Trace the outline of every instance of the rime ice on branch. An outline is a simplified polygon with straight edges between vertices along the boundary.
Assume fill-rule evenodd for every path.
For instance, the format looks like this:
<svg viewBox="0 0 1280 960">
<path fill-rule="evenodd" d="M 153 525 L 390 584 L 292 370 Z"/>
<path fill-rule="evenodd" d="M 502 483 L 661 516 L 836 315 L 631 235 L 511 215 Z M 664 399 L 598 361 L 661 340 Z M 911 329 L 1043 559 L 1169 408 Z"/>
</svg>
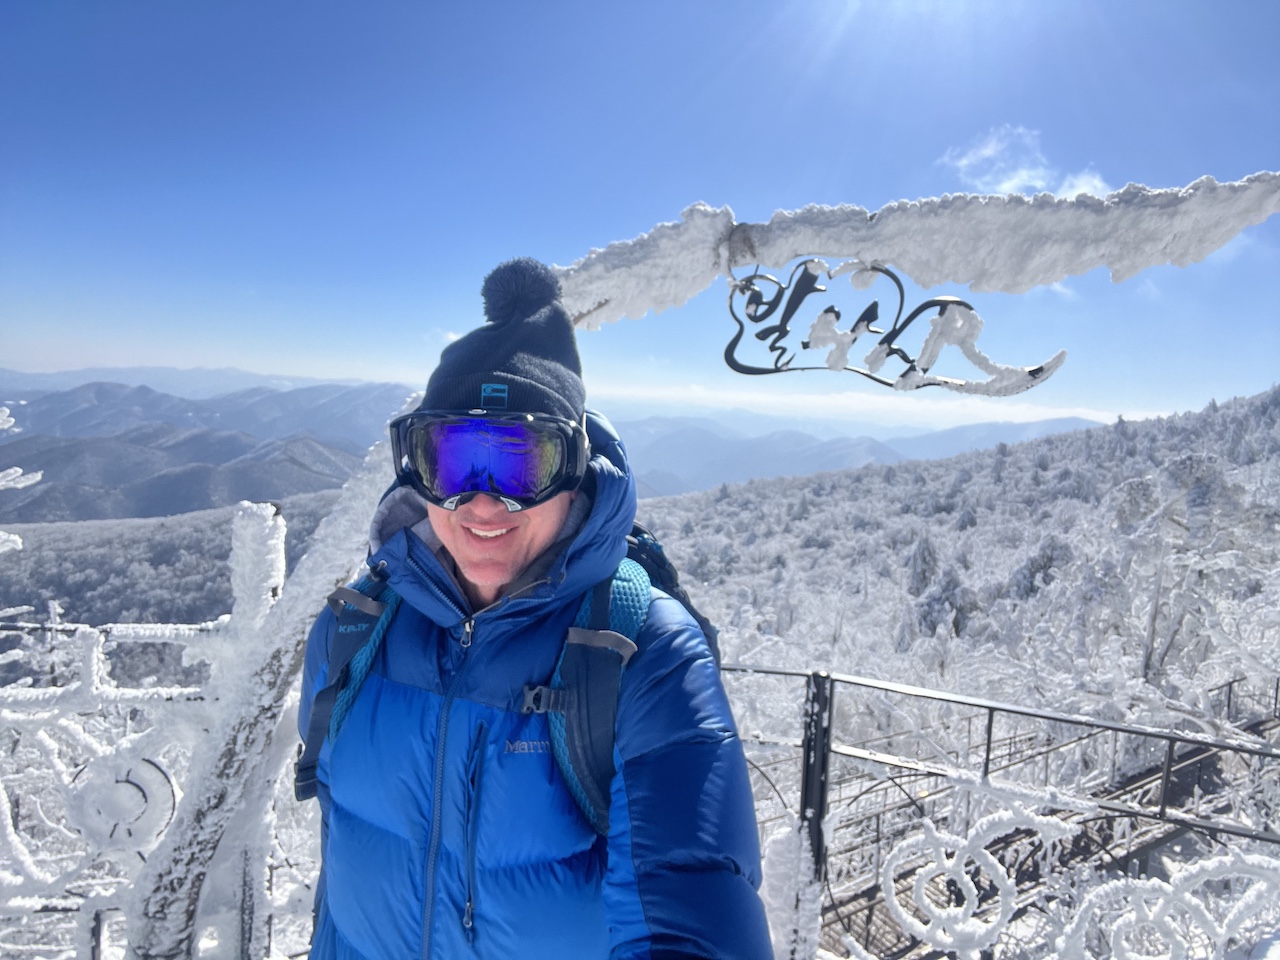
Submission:
<svg viewBox="0 0 1280 960">
<path fill-rule="evenodd" d="M 25 488 L 39 481 L 42 475 L 39 471 L 33 474 L 24 474 L 22 468 L 14 466 L 0 471 L 0 490 Z M 0 531 L 0 554 L 22 548 L 22 539 L 16 535 Z M 15 423 L 7 407 L 0 405 L 0 433 L 12 429 Z"/>
<path fill-rule="evenodd" d="M 1021 292 L 1105 265 L 1118 283 L 1151 266 L 1170 264 L 1182 267 L 1201 260 L 1249 226 L 1261 223 L 1280 209 L 1280 173 L 1263 172 L 1226 184 L 1205 176 L 1184 188 L 1154 190 L 1133 183 L 1103 198 L 1081 195 L 1075 198 L 957 195 L 892 203 L 873 213 L 856 206 L 809 206 L 797 211 L 777 211 L 767 224 L 736 223 L 732 209 L 697 203 L 683 211 L 681 222 L 661 224 L 642 236 L 594 250 L 570 266 L 559 268 L 566 306 L 579 324 L 592 330 L 607 322 L 679 306 L 736 269 L 757 264 L 777 269 L 800 257 L 819 255 L 890 264 L 923 288 L 948 283 L 967 285 L 976 292 Z"/>
</svg>

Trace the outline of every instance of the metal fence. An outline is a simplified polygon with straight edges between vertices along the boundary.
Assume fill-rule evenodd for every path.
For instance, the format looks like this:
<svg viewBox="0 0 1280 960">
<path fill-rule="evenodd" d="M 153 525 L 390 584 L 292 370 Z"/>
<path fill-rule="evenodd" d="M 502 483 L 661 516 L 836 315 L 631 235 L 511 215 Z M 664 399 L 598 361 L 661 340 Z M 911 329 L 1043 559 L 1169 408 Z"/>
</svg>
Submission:
<svg viewBox="0 0 1280 960">
<path fill-rule="evenodd" d="M 973 881 L 972 917 L 999 915 L 1003 895 L 1019 910 L 1080 864 L 1145 875 L 1153 847 L 1184 831 L 1280 843 L 1270 804 L 1280 807 L 1280 753 L 1262 740 L 1280 718 L 1280 683 L 1236 679 L 1206 693 L 1224 725 L 1219 736 L 1122 724 L 840 674 L 725 666 L 724 673 L 749 753 L 762 836 L 798 821 L 809 851 L 812 879 L 822 887 L 823 943 L 889 958 L 933 948 L 939 923 L 930 924 L 931 911 L 954 910 L 964 878 L 936 872 L 937 857 L 921 839 L 923 829 L 944 833 L 947 849 L 964 848 L 974 875 L 976 859 L 990 853 L 989 875 Z M 2 631 L 48 650 L 43 675 L 2 690 L 10 735 L 22 749 L 40 749 L 52 762 L 49 784 L 77 816 L 106 838 L 104 814 L 74 807 L 80 786 L 89 775 L 146 801 L 130 813 L 128 843 L 111 837 L 112 856 L 95 860 L 54 830 L 41 835 L 40 872 L 25 883 L 21 946 L 71 956 L 86 939 L 102 957 L 123 942 L 125 920 L 115 896 L 173 817 L 178 772 L 139 735 L 142 714 L 158 733 L 170 711 L 199 711 L 204 707 L 201 685 L 182 675 L 150 687 L 120 682 L 110 664 L 112 645 L 213 640 L 230 625 L 122 626 L 100 630 L 59 623 L 53 615 L 45 623 L 6 621 Z M 1020 806 L 1039 813 L 991 824 L 993 808 Z M 241 897 L 239 927 L 252 924 L 253 898 Z M 1073 823 L 1071 840 L 1057 840 L 1050 819 Z M 12 785 L 14 804 L 39 784 Z M 29 819 L 37 809 L 28 803 L 20 816 Z M 102 730 L 86 723 L 100 714 Z"/>
<path fill-rule="evenodd" d="M 756 782 L 762 836 L 774 833 L 783 817 L 798 821 L 812 859 L 812 877 L 823 889 L 824 942 L 829 946 L 855 939 L 878 956 L 904 956 L 929 946 L 925 932 L 931 912 L 958 908 L 965 880 L 938 875 L 933 883 L 912 886 L 933 860 L 950 858 L 963 846 L 973 878 L 971 921 L 996 914 L 1008 899 L 1015 913 L 1083 865 L 1095 873 L 1147 874 L 1152 851 L 1187 831 L 1212 840 L 1226 836 L 1280 844 L 1271 804 L 1280 801 L 1280 753 L 1264 740 L 1280 719 L 1280 681 L 1261 684 L 1238 678 L 1207 692 L 1221 719 L 1221 735 L 1125 724 L 842 674 L 763 669 L 732 665 L 723 669 L 735 703 L 746 706 L 740 724 Z M 800 705 L 791 728 L 753 729 L 755 702 L 782 696 Z M 921 846 L 922 831 L 945 831 L 947 839 L 928 850 Z M 991 854 L 989 877 L 979 883 L 976 860 Z M 1004 808 L 1006 829 L 997 829 L 992 818 Z"/>
</svg>

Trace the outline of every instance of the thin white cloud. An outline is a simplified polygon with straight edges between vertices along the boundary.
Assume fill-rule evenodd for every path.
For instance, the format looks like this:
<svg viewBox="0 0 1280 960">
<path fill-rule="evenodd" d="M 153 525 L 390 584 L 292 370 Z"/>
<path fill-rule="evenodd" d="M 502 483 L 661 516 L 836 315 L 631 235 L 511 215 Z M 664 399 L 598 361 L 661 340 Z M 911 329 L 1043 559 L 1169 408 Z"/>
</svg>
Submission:
<svg viewBox="0 0 1280 960">
<path fill-rule="evenodd" d="M 1078 292 L 1061 281 L 1048 285 L 1048 289 L 1065 300 L 1072 301 L 1078 300 L 1080 296 Z"/>
<path fill-rule="evenodd" d="M 1152 303 L 1158 303 L 1164 300 L 1164 296 L 1163 291 L 1159 288 L 1157 284 L 1148 277 L 1143 277 L 1137 288 L 1137 292 L 1140 297 L 1145 300 Z"/>
<path fill-rule="evenodd" d="M 1020 126 L 1004 124 L 977 138 L 966 148 L 949 148 L 938 161 L 953 169 L 966 188 L 982 193 L 999 194 L 1019 193 L 1028 194 L 1051 192 L 1060 197 L 1072 198 L 1082 193 L 1103 197 L 1113 190 L 1093 168 L 1064 175 L 1051 165 L 1041 149 L 1039 132 Z"/>
<path fill-rule="evenodd" d="M 1048 190 L 1053 173 L 1040 149 L 1038 132 L 1005 124 L 978 138 L 965 149 L 949 148 L 939 162 L 953 168 L 966 186 L 984 193 L 1034 193 Z"/>
<path fill-rule="evenodd" d="M 1115 190 L 1106 181 L 1090 167 L 1083 171 L 1067 175 L 1055 193 L 1060 198 L 1071 199 L 1081 194 L 1086 194 L 1096 197 L 1104 197 Z"/>
</svg>

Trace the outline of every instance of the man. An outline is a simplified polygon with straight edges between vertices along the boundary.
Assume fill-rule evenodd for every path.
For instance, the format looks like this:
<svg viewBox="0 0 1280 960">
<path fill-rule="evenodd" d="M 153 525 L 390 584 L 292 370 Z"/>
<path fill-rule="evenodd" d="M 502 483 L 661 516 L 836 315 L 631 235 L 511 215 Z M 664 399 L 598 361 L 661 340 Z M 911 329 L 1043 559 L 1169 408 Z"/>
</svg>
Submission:
<svg viewBox="0 0 1280 960">
<path fill-rule="evenodd" d="M 523 713 L 525 686 L 548 683 L 585 596 L 612 577 L 624 555 L 635 512 L 635 488 L 620 441 L 603 419 L 587 411 L 573 331 L 550 268 L 528 259 L 504 263 L 486 278 L 483 293 L 488 323 L 445 348 L 418 410 L 391 423 L 397 479 L 373 518 L 369 569 L 402 599 L 372 659 L 347 669 L 362 676 L 336 736 L 325 738 L 316 772 L 323 815 L 323 872 L 317 899 L 312 958 L 491 958 L 505 960 L 640 958 L 763 960 L 772 956 L 760 899 L 758 841 L 744 757 L 708 643 L 680 603 L 654 590 L 618 691 L 607 838 L 597 834 L 574 799 L 552 755 L 547 713 Z M 328 609 L 317 620 L 308 642 L 299 728 L 306 734 L 315 697 L 325 687 L 337 620 Z"/>
</svg>

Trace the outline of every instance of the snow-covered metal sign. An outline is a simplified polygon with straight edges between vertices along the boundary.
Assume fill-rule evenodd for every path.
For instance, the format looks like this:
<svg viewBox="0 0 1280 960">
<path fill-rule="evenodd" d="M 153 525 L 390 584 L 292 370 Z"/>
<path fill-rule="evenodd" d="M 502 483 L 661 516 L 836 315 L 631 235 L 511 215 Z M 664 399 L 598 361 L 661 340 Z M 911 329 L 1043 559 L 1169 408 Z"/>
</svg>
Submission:
<svg viewBox="0 0 1280 960">
<path fill-rule="evenodd" d="M 1064 362 L 1065 350 L 1035 367 L 1013 367 L 994 363 L 975 345 L 983 323 L 971 304 L 950 295 L 927 299 L 904 315 L 906 296 L 904 285 L 893 271 L 880 264 L 851 260 L 830 268 L 822 259 L 808 258 L 793 268 L 785 284 L 769 273 L 758 272 L 730 281 L 729 313 L 738 327 L 723 354 L 728 367 L 744 375 L 762 375 L 823 369 L 854 372 L 884 386 L 904 390 L 936 385 L 960 392 L 1005 396 L 1021 392 L 1045 380 Z M 792 325 L 809 297 L 829 292 L 822 279 L 832 280 L 848 275 L 853 291 L 867 290 L 879 277 L 892 281 L 897 294 L 896 311 L 887 329 L 875 325 L 880 322 L 879 300 L 873 300 L 847 328 L 842 329 L 842 310 L 833 302 L 825 306 L 812 318 L 805 339 L 797 339 Z M 946 346 L 956 346 L 969 361 L 990 377 L 980 381 L 933 375 L 930 371 Z M 931 314 L 930 332 L 914 356 L 905 349 L 900 339 L 914 321 Z M 747 334 L 766 345 L 770 363 L 765 367 L 742 355 Z M 867 335 L 877 338 L 862 367 L 849 365 L 849 354 L 857 341 Z M 895 377 L 886 376 L 885 363 L 898 361 L 905 366 Z M 822 363 L 806 362 L 802 355 L 827 350 Z"/>
<path fill-rule="evenodd" d="M 973 291 L 1018 293 L 1105 266 L 1117 282 L 1155 265 L 1196 263 L 1241 232 L 1280 211 L 1280 173 L 1264 172 L 1227 184 L 1206 176 L 1183 188 L 1155 190 L 1134 183 L 1103 198 L 1082 194 L 1076 198 L 956 195 L 892 203 L 874 212 L 858 206 L 809 206 L 797 211 L 777 211 L 767 223 L 738 223 L 731 208 L 692 204 L 677 222 L 660 224 L 641 236 L 596 249 L 568 267 L 558 267 L 565 305 L 578 325 L 592 330 L 607 322 L 682 305 L 724 276 L 730 284 L 730 311 L 739 328 L 724 355 L 731 369 L 750 375 L 817 369 L 849 370 L 896 389 L 937 386 L 972 394 L 1007 397 L 1044 381 L 1066 359 L 1063 351 L 1036 367 L 1011 367 L 992 362 L 975 345 L 983 323 L 971 305 L 953 297 L 933 297 L 903 316 L 905 295 L 895 270 L 925 288 L 944 283 L 967 284 Z M 803 340 L 790 343 L 791 321 L 807 296 L 824 290 L 817 279 L 824 271 L 830 279 L 848 272 L 856 288 L 884 275 L 898 287 L 900 307 L 888 330 L 874 328 L 879 304 L 872 303 L 847 330 L 839 327 L 841 311 L 833 305 L 818 312 Z M 989 379 L 963 380 L 929 373 L 943 348 L 952 344 Z M 932 312 L 931 331 L 914 357 L 903 348 L 898 338 L 915 319 Z M 748 329 L 768 345 L 769 365 L 751 362 L 738 353 Z M 847 365 L 854 342 L 869 332 L 881 337 L 860 367 Z M 829 350 L 823 364 L 797 363 L 797 350 Z M 785 285 L 762 268 L 780 269 L 802 257 Z M 894 378 L 881 372 L 890 358 L 906 365 Z M 816 254 L 850 259 L 829 270 Z M 754 272 L 739 279 L 733 271 L 746 267 Z"/>
</svg>

